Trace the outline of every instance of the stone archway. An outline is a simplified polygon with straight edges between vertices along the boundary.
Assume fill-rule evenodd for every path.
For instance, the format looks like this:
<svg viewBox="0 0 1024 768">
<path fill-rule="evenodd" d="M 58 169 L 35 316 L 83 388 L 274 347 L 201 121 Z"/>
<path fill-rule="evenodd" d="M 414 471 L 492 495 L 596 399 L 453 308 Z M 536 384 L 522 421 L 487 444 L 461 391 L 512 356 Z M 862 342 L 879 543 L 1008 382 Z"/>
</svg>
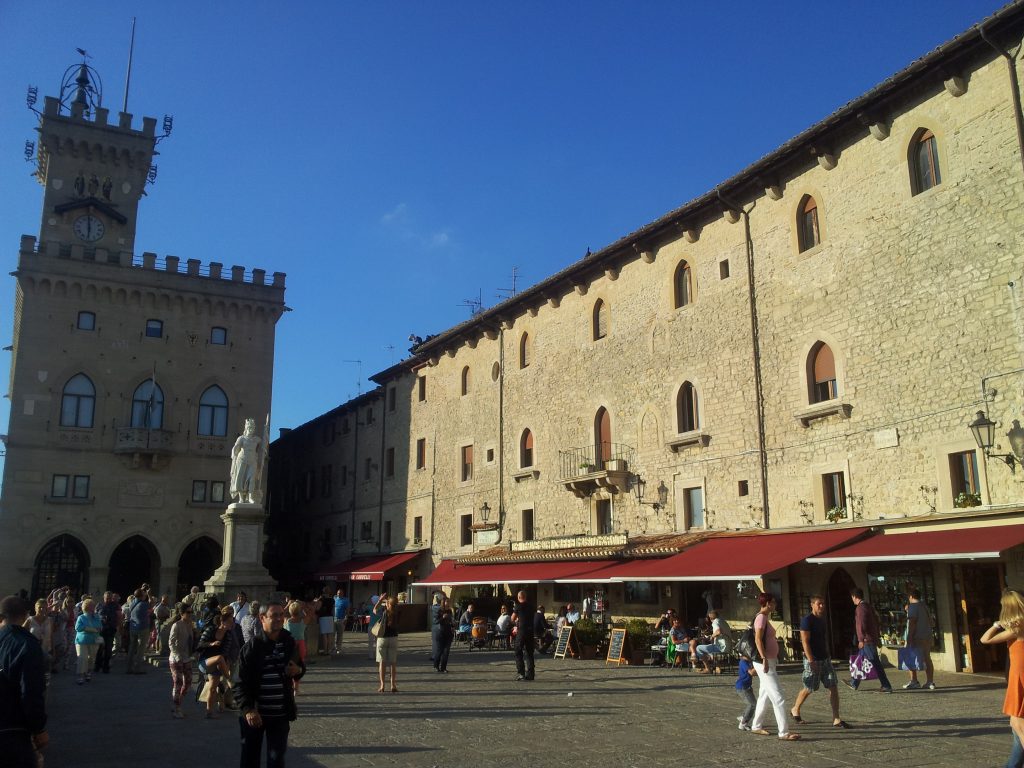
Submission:
<svg viewBox="0 0 1024 768">
<path fill-rule="evenodd" d="M 109 569 L 107 585 L 108 589 L 124 597 L 132 593 L 144 583 L 154 585 L 160 570 L 160 556 L 155 546 L 147 539 L 140 535 L 134 535 L 122 542 L 112 553 L 109 562 Z"/>
<path fill-rule="evenodd" d="M 51 539 L 39 552 L 35 561 L 32 590 L 32 599 L 45 598 L 54 589 L 65 586 L 70 587 L 76 595 L 82 594 L 88 587 L 88 577 L 90 560 L 87 549 L 79 540 L 67 533 Z"/>
<path fill-rule="evenodd" d="M 220 544 L 208 536 L 202 536 L 189 543 L 182 552 L 178 562 L 178 570 L 176 590 L 172 597 L 176 599 L 186 595 L 193 586 L 203 587 L 204 582 L 212 576 L 214 572 L 222 563 L 222 548 Z"/>
<path fill-rule="evenodd" d="M 854 609 L 849 591 L 857 585 L 845 569 L 838 567 L 831 575 L 828 581 L 826 595 L 826 605 L 828 621 L 828 641 L 832 658 L 844 660 L 849 658 L 851 650 L 856 644 Z"/>
</svg>

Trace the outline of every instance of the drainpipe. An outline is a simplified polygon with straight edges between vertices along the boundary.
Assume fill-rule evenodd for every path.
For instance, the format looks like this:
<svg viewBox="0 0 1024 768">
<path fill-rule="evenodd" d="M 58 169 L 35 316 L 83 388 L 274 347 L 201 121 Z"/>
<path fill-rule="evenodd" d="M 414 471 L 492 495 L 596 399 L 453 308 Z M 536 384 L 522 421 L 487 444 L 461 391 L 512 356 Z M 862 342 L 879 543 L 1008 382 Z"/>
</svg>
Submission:
<svg viewBox="0 0 1024 768">
<path fill-rule="evenodd" d="M 766 530 L 770 527 L 767 456 L 765 430 L 765 410 L 758 320 L 754 274 L 754 246 L 751 234 L 749 215 L 756 205 L 756 200 L 747 209 L 726 200 L 720 191 L 716 187 L 716 195 L 721 203 L 742 214 L 744 222 L 744 229 L 748 286 L 748 299 L 752 347 L 752 359 L 755 385 L 757 430 L 763 525 Z"/>
<path fill-rule="evenodd" d="M 1000 55 L 1006 60 L 1007 64 L 1011 87 L 1011 95 L 1018 142 L 1018 149 L 1021 157 L 1022 169 L 1024 169 L 1024 115 L 1022 111 L 1019 82 L 1016 65 L 1016 58 L 1022 46 L 1018 45 L 1012 52 L 1005 51 L 988 37 L 983 27 L 979 25 L 978 30 L 981 38 Z"/>
<path fill-rule="evenodd" d="M 381 440 L 379 474 L 378 513 L 378 524 L 377 545 L 378 553 L 382 552 L 383 540 L 383 505 L 386 463 L 385 462 L 386 449 L 387 391 L 386 385 L 383 390 L 381 424 Z"/>
<path fill-rule="evenodd" d="M 352 489 L 351 512 L 350 541 L 350 556 L 355 549 L 356 541 L 356 530 L 355 526 L 358 489 L 357 491 L 359 471 L 358 465 L 359 429 L 359 419 L 358 408 L 356 408 L 352 414 L 354 426 L 353 439 L 353 456 Z"/>
<path fill-rule="evenodd" d="M 498 520 L 499 530 L 503 532 L 505 520 L 504 487 L 504 363 L 504 330 L 499 327 L 499 389 L 498 412 Z"/>
</svg>

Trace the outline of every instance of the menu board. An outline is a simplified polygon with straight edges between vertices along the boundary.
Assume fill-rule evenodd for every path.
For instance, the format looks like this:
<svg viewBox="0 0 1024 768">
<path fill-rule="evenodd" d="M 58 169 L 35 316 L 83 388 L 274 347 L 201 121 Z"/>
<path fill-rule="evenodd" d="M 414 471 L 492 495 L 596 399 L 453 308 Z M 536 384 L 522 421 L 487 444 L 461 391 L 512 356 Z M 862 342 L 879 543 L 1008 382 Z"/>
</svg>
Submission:
<svg viewBox="0 0 1024 768">
<path fill-rule="evenodd" d="M 569 650 L 570 640 L 573 629 L 571 625 L 565 624 L 560 630 L 556 642 L 553 658 L 565 658 L 566 654 Z"/>
<path fill-rule="evenodd" d="M 606 663 L 614 662 L 620 664 L 627 662 L 623 657 L 625 649 L 626 629 L 621 628 L 619 629 L 612 629 L 606 659 Z"/>
</svg>

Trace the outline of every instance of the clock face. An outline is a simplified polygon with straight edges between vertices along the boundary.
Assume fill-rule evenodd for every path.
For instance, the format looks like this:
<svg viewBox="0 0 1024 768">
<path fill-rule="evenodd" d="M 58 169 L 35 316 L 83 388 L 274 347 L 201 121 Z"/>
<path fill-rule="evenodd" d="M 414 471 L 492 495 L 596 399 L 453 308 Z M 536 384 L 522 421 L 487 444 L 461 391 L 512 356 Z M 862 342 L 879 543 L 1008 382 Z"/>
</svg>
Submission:
<svg viewBox="0 0 1024 768">
<path fill-rule="evenodd" d="M 105 232 L 105 227 L 102 221 L 94 215 L 84 215 L 75 220 L 73 228 L 77 237 L 86 242 L 94 242 L 102 238 Z"/>
</svg>

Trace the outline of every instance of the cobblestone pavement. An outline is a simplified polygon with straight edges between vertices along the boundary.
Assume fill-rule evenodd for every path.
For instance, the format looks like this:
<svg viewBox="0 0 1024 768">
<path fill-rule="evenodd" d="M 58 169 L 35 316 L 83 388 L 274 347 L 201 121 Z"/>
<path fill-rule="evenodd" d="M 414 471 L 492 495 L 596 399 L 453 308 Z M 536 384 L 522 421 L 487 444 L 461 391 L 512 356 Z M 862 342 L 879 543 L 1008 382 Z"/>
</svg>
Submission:
<svg viewBox="0 0 1024 768">
<path fill-rule="evenodd" d="M 831 728 L 826 692 L 815 693 L 804 706 L 801 742 L 784 742 L 737 731 L 735 718 L 741 709 L 731 676 L 711 677 L 670 669 L 605 665 L 604 661 L 561 660 L 539 655 L 536 682 L 516 683 L 512 652 L 453 649 L 448 675 L 435 674 L 429 662 L 429 634 L 402 636 L 397 694 L 377 694 L 376 667 L 367 660 L 365 641 L 348 635 L 341 659 L 316 659 L 302 683 L 299 720 L 292 725 L 288 762 L 290 768 L 350 766 L 492 766 L 501 762 L 534 768 L 583 764 L 588 768 L 642 766 L 729 766 L 772 765 L 828 767 L 854 765 L 932 766 L 970 764 L 972 768 L 1003 765 L 1011 745 L 1007 719 L 1000 714 L 1004 685 L 1000 678 L 938 673 L 938 690 L 880 694 L 874 681 L 856 694 L 841 685 L 841 712 L 854 728 L 846 732 Z M 170 677 L 166 669 L 151 668 L 146 676 L 126 676 L 122 654 L 110 675 L 98 675 L 91 684 L 76 687 L 72 673 L 54 676 L 49 701 L 51 742 L 45 765 L 73 768 L 106 767 L 140 761 L 148 768 L 198 768 L 238 764 L 238 718 L 229 711 L 219 720 L 206 720 L 192 696 L 185 721 L 170 718 Z M 800 685 L 797 667 L 791 666 L 782 673 L 782 686 L 790 708 Z M 890 671 L 893 683 L 905 683 L 905 673 Z"/>
</svg>

